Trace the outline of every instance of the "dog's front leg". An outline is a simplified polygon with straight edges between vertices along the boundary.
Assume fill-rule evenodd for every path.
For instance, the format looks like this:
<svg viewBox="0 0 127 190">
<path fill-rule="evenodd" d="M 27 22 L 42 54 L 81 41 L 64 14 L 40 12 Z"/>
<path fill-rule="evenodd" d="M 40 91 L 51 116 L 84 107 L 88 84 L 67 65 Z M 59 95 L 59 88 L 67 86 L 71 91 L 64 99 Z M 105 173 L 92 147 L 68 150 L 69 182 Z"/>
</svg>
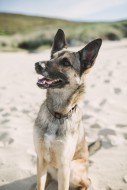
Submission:
<svg viewBox="0 0 127 190">
<path fill-rule="evenodd" d="M 37 190 L 44 190 L 45 188 L 46 179 L 47 175 L 47 164 L 42 157 L 43 156 L 41 156 L 37 158 Z"/>
<path fill-rule="evenodd" d="M 69 186 L 70 174 L 70 165 L 68 164 L 60 164 L 58 171 L 58 190 L 69 190 Z"/>
</svg>

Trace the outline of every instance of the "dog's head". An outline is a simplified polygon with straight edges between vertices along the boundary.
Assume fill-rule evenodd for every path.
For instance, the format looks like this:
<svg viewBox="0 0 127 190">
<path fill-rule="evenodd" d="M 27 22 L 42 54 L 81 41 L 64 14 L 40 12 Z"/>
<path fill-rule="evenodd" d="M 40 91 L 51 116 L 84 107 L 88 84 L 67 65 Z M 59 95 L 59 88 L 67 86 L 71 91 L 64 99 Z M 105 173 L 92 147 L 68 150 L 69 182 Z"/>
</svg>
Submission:
<svg viewBox="0 0 127 190">
<path fill-rule="evenodd" d="M 74 85 L 80 85 L 83 77 L 86 72 L 92 67 L 98 54 L 102 41 L 101 39 L 97 39 L 91 42 L 84 47 L 84 48 L 77 52 L 68 51 L 67 49 L 67 45 L 64 33 L 61 29 L 59 29 L 56 34 L 53 44 L 51 54 L 51 59 L 47 61 L 42 61 L 35 63 L 35 69 L 37 73 L 41 75 L 41 79 L 38 80 L 37 85 L 41 88 L 47 89 L 48 88 L 63 88 L 69 84 Z"/>
</svg>

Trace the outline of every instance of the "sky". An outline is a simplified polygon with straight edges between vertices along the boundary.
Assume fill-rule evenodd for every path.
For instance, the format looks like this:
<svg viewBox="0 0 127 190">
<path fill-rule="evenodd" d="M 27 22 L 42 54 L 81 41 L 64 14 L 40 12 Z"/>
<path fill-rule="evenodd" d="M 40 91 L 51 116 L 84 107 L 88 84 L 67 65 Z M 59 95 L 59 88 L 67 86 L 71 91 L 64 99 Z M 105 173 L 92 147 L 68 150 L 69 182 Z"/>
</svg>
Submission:
<svg viewBox="0 0 127 190">
<path fill-rule="evenodd" d="M 43 16 L 47 17 L 60 18 L 69 20 L 84 21 L 114 21 L 118 20 L 127 19 L 127 0 L 0 0 L 0 12 L 4 12 L 17 13 L 30 15 Z"/>
</svg>

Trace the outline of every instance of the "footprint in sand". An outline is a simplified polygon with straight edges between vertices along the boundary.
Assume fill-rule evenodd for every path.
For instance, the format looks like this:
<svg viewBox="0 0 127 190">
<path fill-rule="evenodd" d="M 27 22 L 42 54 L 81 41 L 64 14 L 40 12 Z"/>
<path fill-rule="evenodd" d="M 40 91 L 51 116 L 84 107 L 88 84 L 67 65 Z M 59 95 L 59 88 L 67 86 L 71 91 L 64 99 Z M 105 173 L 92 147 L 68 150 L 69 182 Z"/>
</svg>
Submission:
<svg viewBox="0 0 127 190">
<path fill-rule="evenodd" d="M 110 129 L 103 129 L 98 133 L 103 139 L 103 147 L 108 148 L 112 147 L 113 146 L 117 146 L 125 143 L 125 138 L 121 135 L 116 133 L 114 130 Z"/>
<path fill-rule="evenodd" d="M 110 83 L 110 80 L 106 79 L 105 78 L 104 83 L 108 83 L 106 84 Z"/>
<path fill-rule="evenodd" d="M 110 78 L 113 74 L 113 72 L 111 71 L 109 71 L 108 75 Z"/>
<path fill-rule="evenodd" d="M 99 135 L 105 136 L 112 135 L 116 135 L 116 132 L 115 131 L 111 129 L 105 129 L 107 128 L 103 129 L 99 131 Z"/>
<path fill-rule="evenodd" d="M 1 121 L 1 124 L 5 124 L 11 121 L 9 120 L 11 119 L 5 119 Z"/>
<path fill-rule="evenodd" d="M 27 109 L 23 109 L 22 112 L 22 113 L 27 114 L 31 113 L 29 112 L 31 111 Z"/>
<path fill-rule="evenodd" d="M 7 133 L 5 132 L 1 134 L 0 137 L 0 141 L 2 141 L 5 146 L 9 144 L 12 144 L 14 141 L 14 139 L 10 137 L 11 136 Z"/>
<path fill-rule="evenodd" d="M 116 127 L 120 128 L 124 128 L 127 127 L 127 124 L 117 124 Z"/>
<path fill-rule="evenodd" d="M 89 127 L 99 129 L 102 127 L 97 123 L 94 124 Z"/>
<path fill-rule="evenodd" d="M 92 83 L 91 88 L 94 88 L 95 86 L 95 84 L 93 84 Z"/>
<path fill-rule="evenodd" d="M 119 61 L 118 60 L 117 65 L 120 65 L 122 63 Z"/>
<path fill-rule="evenodd" d="M 10 113 L 6 113 L 8 112 L 4 113 L 1 115 L 4 117 L 6 117 L 10 116 Z"/>
<path fill-rule="evenodd" d="M 19 110 L 15 107 L 11 107 L 10 110 L 13 112 Z"/>
<path fill-rule="evenodd" d="M 10 113 L 6 112 L 2 114 L 3 120 L 2 119 L 1 124 L 4 124 L 9 122 L 11 120 L 8 118 L 10 115 Z"/>
<path fill-rule="evenodd" d="M 7 88 L 4 86 L 2 86 L 1 89 L 4 90 Z"/>
<path fill-rule="evenodd" d="M 0 108 L 0 112 L 3 112 L 5 110 L 2 108 Z"/>
<path fill-rule="evenodd" d="M 127 133 L 124 133 L 123 136 L 126 141 L 127 139 Z"/>
<path fill-rule="evenodd" d="M 87 115 L 83 115 L 83 120 L 89 119 L 90 118 L 94 116 L 89 115 L 85 114 Z"/>
<path fill-rule="evenodd" d="M 100 103 L 99 105 L 102 106 L 108 101 L 105 99 L 103 99 Z"/>
<path fill-rule="evenodd" d="M 121 89 L 119 88 L 114 88 L 115 95 L 116 94 L 120 94 L 121 93 Z"/>
<path fill-rule="evenodd" d="M 88 99 L 87 101 L 86 99 L 84 102 L 85 105 L 88 105 L 89 103 Z"/>
</svg>

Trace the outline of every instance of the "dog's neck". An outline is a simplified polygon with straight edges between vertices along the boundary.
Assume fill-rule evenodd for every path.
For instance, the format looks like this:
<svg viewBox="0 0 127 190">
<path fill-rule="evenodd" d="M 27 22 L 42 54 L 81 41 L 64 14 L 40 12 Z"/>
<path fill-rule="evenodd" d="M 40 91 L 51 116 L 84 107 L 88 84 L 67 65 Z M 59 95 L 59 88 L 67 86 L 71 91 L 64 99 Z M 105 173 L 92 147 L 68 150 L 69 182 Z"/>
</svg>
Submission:
<svg viewBox="0 0 127 190">
<path fill-rule="evenodd" d="M 75 105 L 77 105 L 81 99 L 82 95 L 83 97 L 84 91 L 84 84 L 82 84 L 76 88 L 72 91 L 73 90 L 68 89 L 68 87 L 66 87 L 62 89 L 48 89 L 47 92 L 47 98 L 46 100 L 48 109 L 53 111 L 56 112 L 63 114 L 67 114 L 71 109 L 75 107 Z"/>
</svg>

